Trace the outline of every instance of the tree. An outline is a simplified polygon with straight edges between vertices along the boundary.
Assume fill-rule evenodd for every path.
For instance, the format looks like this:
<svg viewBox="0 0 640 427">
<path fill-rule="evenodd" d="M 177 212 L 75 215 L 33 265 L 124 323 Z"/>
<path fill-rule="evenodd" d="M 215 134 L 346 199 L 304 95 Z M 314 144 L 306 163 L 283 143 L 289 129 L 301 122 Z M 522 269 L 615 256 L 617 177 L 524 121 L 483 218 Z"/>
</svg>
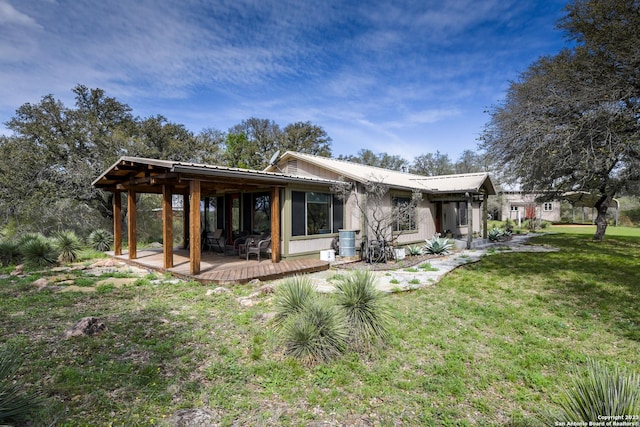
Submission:
<svg viewBox="0 0 640 427">
<path fill-rule="evenodd" d="M 523 190 L 530 191 L 551 189 L 556 195 L 572 191 L 583 191 L 597 195 L 596 240 L 601 240 L 607 231 L 606 212 L 613 198 L 625 188 L 630 188 L 640 180 L 640 90 L 639 82 L 640 33 L 636 30 L 640 24 L 639 6 L 637 2 L 618 0 L 577 0 L 568 6 L 568 15 L 559 23 L 578 44 L 572 49 L 566 49 L 552 57 L 543 57 L 530 66 L 517 81 L 511 84 L 504 102 L 490 111 L 491 118 L 482 137 L 482 146 L 492 158 L 519 179 Z"/>
<path fill-rule="evenodd" d="M 429 153 L 421 155 L 415 158 L 411 168 L 411 172 L 416 174 L 428 176 L 433 176 L 446 175 L 454 173 L 454 168 L 448 154 L 443 154 L 438 151 L 435 153 Z"/>
<path fill-rule="evenodd" d="M 486 163 L 484 155 L 476 153 L 471 150 L 464 150 L 456 162 L 454 166 L 455 173 L 461 174 L 465 173 L 469 173 L 482 172 L 488 171 L 488 166 Z"/>
<path fill-rule="evenodd" d="M 338 159 L 366 165 L 376 167 L 399 171 L 402 171 L 408 169 L 408 162 L 400 156 L 394 155 L 390 155 L 386 153 L 375 153 L 371 150 L 367 149 L 361 149 L 356 156 L 352 155 L 340 155 Z"/>
<path fill-rule="evenodd" d="M 315 125 L 308 122 L 298 122 L 287 125 L 284 129 L 279 142 L 279 149 L 284 151 L 290 150 L 315 155 L 329 157 L 331 156 L 331 139 L 322 127 Z"/>
<path fill-rule="evenodd" d="M 226 153 L 226 157 L 228 161 L 228 166 L 260 170 L 266 167 L 270 158 L 278 149 L 278 141 L 280 141 L 282 132 L 278 125 L 271 120 L 265 119 L 259 119 L 253 117 L 243 121 L 229 130 L 227 137 Z"/>
</svg>

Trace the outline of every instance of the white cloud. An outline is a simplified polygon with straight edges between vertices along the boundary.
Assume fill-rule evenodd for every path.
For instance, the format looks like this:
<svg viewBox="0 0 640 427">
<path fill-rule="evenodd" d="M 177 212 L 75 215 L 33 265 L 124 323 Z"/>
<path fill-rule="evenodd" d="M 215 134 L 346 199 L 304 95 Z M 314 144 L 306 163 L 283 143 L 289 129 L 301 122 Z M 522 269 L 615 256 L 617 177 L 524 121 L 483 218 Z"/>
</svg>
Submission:
<svg viewBox="0 0 640 427">
<path fill-rule="evenodd" d="M 26 14 L 19 11 L 8 2 L 8 0 L 0 0 L 0 24 L 11 25 L 11 24 L 21 26 L 35 28 L 42 28 L 33 18 Z"/>
</svg>

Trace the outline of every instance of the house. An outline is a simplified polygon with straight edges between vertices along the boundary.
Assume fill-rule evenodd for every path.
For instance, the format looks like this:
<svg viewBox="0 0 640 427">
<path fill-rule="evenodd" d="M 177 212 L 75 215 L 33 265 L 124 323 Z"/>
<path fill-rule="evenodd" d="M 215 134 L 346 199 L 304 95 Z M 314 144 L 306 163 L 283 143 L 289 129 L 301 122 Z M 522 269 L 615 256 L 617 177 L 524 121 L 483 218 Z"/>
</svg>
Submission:
<svg viewBox="0 0 640 427">
<path fill-rule="evenodd" d="M 415 191 L 423 197 L 412 213 L 412 217 L 391 226 L 394 239 L 398 245 L 422 243 L 438 232 L 467 238 L 469 245 L 473 236 L 486 235 L 486 197 L 497 194 L 489 173 L 480 173 L 427 177 L 306 154 L 287 151 L 263 171 L 123 156 L 93 182 L 94 186 L 113 193 L 115 254 L 122 254 L 122 194 L 127 193 L 128 255 L 130 259 L 136 259 L 136 193 L 162 194 L 163 242 L 173 242 L 173 197 L 177 195 L 183 198 L 185 229 L 184 241 L 189 246 L 191 275 L 199 273 L 203 231 L 224 230 L 225 245 L 229 246 L 243 235 L 269 232 L 271 236 L 270 258 L 272 262 L 288 259 L 319 257 L 321 251 L 329 249 L 341 230 L 352 230 L 355 235 L 354 248 L 359 248 L 360 242 L 371 235 L 371 222 L 358 206 L 366 197 L 366 183 L 376 182 L 388 187 L 389 191 L 382 200 L 379 208 L 385 210 L 410 199 Z M 346 199 L 338 197 L 334 188 L 346 182 L 351 183 L 353 189 Z M 173 245 L 164 245 L 164 268 L 173 267 Z"/>
<path fill-rule="evenodd" d="M 518 190 L 507 190 L 505 191 L 500 191 L 502 206 L 501 218 L 504 220 L 509 219 L 520 225 L 526 220 L 532 219 L 537 219 L 556 223 L 561 221 L 561 200 L 558 198 L 541 202 L 536 200 L 544 193 L 531 193 Z"/>
</svg>

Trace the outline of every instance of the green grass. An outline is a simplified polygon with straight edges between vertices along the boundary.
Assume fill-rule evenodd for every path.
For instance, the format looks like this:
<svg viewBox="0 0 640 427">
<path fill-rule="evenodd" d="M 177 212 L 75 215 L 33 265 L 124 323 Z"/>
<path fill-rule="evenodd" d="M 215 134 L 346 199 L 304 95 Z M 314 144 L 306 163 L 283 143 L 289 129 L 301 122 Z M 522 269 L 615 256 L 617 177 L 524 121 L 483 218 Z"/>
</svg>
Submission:
<svg viewBox="0 0 640 427">
<path fill-rule="evenodd" d="M 617 234 L 609 227 L 604 242 L 593 242 L 591 234 L 552 234 L 534 238 L 533 242 L 561 248 L 559 252 L 541 253 L 499 252 L 451 272 L 436 285 L 410 292 L 397 292 L 387 296 L 393 316 L 388 343 L 363 355 L 348 353 L 337 361 L 308 368 L 286 357 L 271 324 L 261 316 L 274 310 L 272 295 L 263 295 L 254 307 L 240 307 L 236 297 L 249 295 L 255 288 L 237 285 L 230 293 L 206 295 L 208 287 L 195 283 L 153 285 L 147 278 L 121 288 L 102 287 L 94 294 L 41 292 L 29 284 L 44 273 L 21 279 L 13 277 L 0 279 L 0 333 L 3 343 L 18 351 L 23 361 L 18 380 L 48 397 L 48 408 L 36 425 L 164 426 L 178 409 L 207 408 L 219 416 L 214 421 L 223 425 L 303 425 L 325 423 L 336 425 L 538 425 L 535 416 L 554 409 L 574 369 L 585 373 L 588 359 L 630 370 L 640 365 L 640 284 L 637 279 L 640 262 L 640 238 Z M 107 329 L 99 336 L 63 340 L 61 335 L 80 318 L 91 315 L 103 319 Z"/>
</svg>

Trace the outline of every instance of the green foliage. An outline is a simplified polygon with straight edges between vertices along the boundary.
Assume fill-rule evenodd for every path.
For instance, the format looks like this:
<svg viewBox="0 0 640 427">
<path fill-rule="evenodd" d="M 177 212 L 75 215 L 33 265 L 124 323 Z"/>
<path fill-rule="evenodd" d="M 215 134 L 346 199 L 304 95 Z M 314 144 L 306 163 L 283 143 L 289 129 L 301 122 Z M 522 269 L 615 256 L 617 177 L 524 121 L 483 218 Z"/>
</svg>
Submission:
<svg viewBox="0 0 640 427">
<path fill-rule="evenodd" d="M 15 423 L 23 420 L 33 413 L 40 403 L 40 399 L 35 395 L 23 392 L 21 384 L 15 380 L 16 374 L 21 365 L 21 359 L 16 353 L 6 348 L 0 349 L 0 424 L 9 423 Z"/>
<path fill-rule="evenodd" d="M 54 238 L 54 245 L 59 253 L 59 261 L 66 263 L 71 263 L 76 261 L 79 253 L 82 249 L 81 241 L 73 231 L 64 231 L 56 234 Z"/>
<path fill-rule="evenodd" d="M 316 290 L 307 276 L 297 276 L 283 282 L 277 289 L 275 299 L 276 316 L 274 321 L 277 326 L 281 326 L 287 318 L 300 312 L 313 301 L 319 297 Z"/>
<path fill-rule="evenodd" d="M 304 305 L 304 309 L 288 317 L 282 328 L 282 333 L 286 353 L 308 365 L 324 362 L 328 362 L 340 356 L 345 350 L 349 334 L 344 315 L 328 299 L 315 298 Z"/>
<path fill-rule="evenodd" d="M 423 254 L 423 248 L 417 245 L 411 245 L 406 247 L 407 252 L 409 256 L 418 256 Z"/>
<path fill-rule="evenodd" d="M 20 262 L 19 261 L 21 256 L 18 245 L 17 243 L 9 240 L 0 241 L 0 266 L 5 266 Z"/>
<path fill-rule="evenodd" d="M 33 267 L 39 267 L 48 266 L 56 264 L 59 253 L 58 252 L 50 240 L 41 235 L 32 235 L 20 240 L 19 247 L 20 252 L 26 264 Z"/>
<path fill-rule="evenodd" d="M 350 342 L 358 350 L 366 349 L 378 340 L 383 340 L 387 339 L 390 316 L 390 310 L 385 300 L 385 295 L 376 288 L 376 277 L 374 273 L 368 270 L 356 270 L 336 284 L 336 292 L 335 296 L 337 304 L 345 312 L 349 327 Z"/>
<path fill-rule="evenodd" d="M 113 238 L 112 234 L 108 231 L 104 229 L 96 229 L 88 236 L 88 241 L 91 247 L 92 248 L 98 251 L 105 252 L 109 250 L 113 242 Z"/>
<path fill-rule="evenodd" d="M 549 416 L 547 420 L 551 426 L 556 422 L 569 422 L 578 420 L 585 422 L 601 422 L 608 416 L 623 416 L 617 421 L 625 421 L 624 415 L 637 416 L 640 412 L 640 376 L 636 373 L 626 374 L 616 365 L 613 369 L 589 359 L 586 376 L 577 371 L 574 371 L 570 387 L 565 389 L 560 404 L 561 410 L 559 414 Z"/>
<path fill-rule="evenodd" d="M 444 255 L 449 253 L 454 246 L 454 242 L 447 238 L 442 238 L 439 233 L 435 233 L 431 240 L 427 240 L 423 248 L 426 253 L 440 255 Z"/>
</svg>

